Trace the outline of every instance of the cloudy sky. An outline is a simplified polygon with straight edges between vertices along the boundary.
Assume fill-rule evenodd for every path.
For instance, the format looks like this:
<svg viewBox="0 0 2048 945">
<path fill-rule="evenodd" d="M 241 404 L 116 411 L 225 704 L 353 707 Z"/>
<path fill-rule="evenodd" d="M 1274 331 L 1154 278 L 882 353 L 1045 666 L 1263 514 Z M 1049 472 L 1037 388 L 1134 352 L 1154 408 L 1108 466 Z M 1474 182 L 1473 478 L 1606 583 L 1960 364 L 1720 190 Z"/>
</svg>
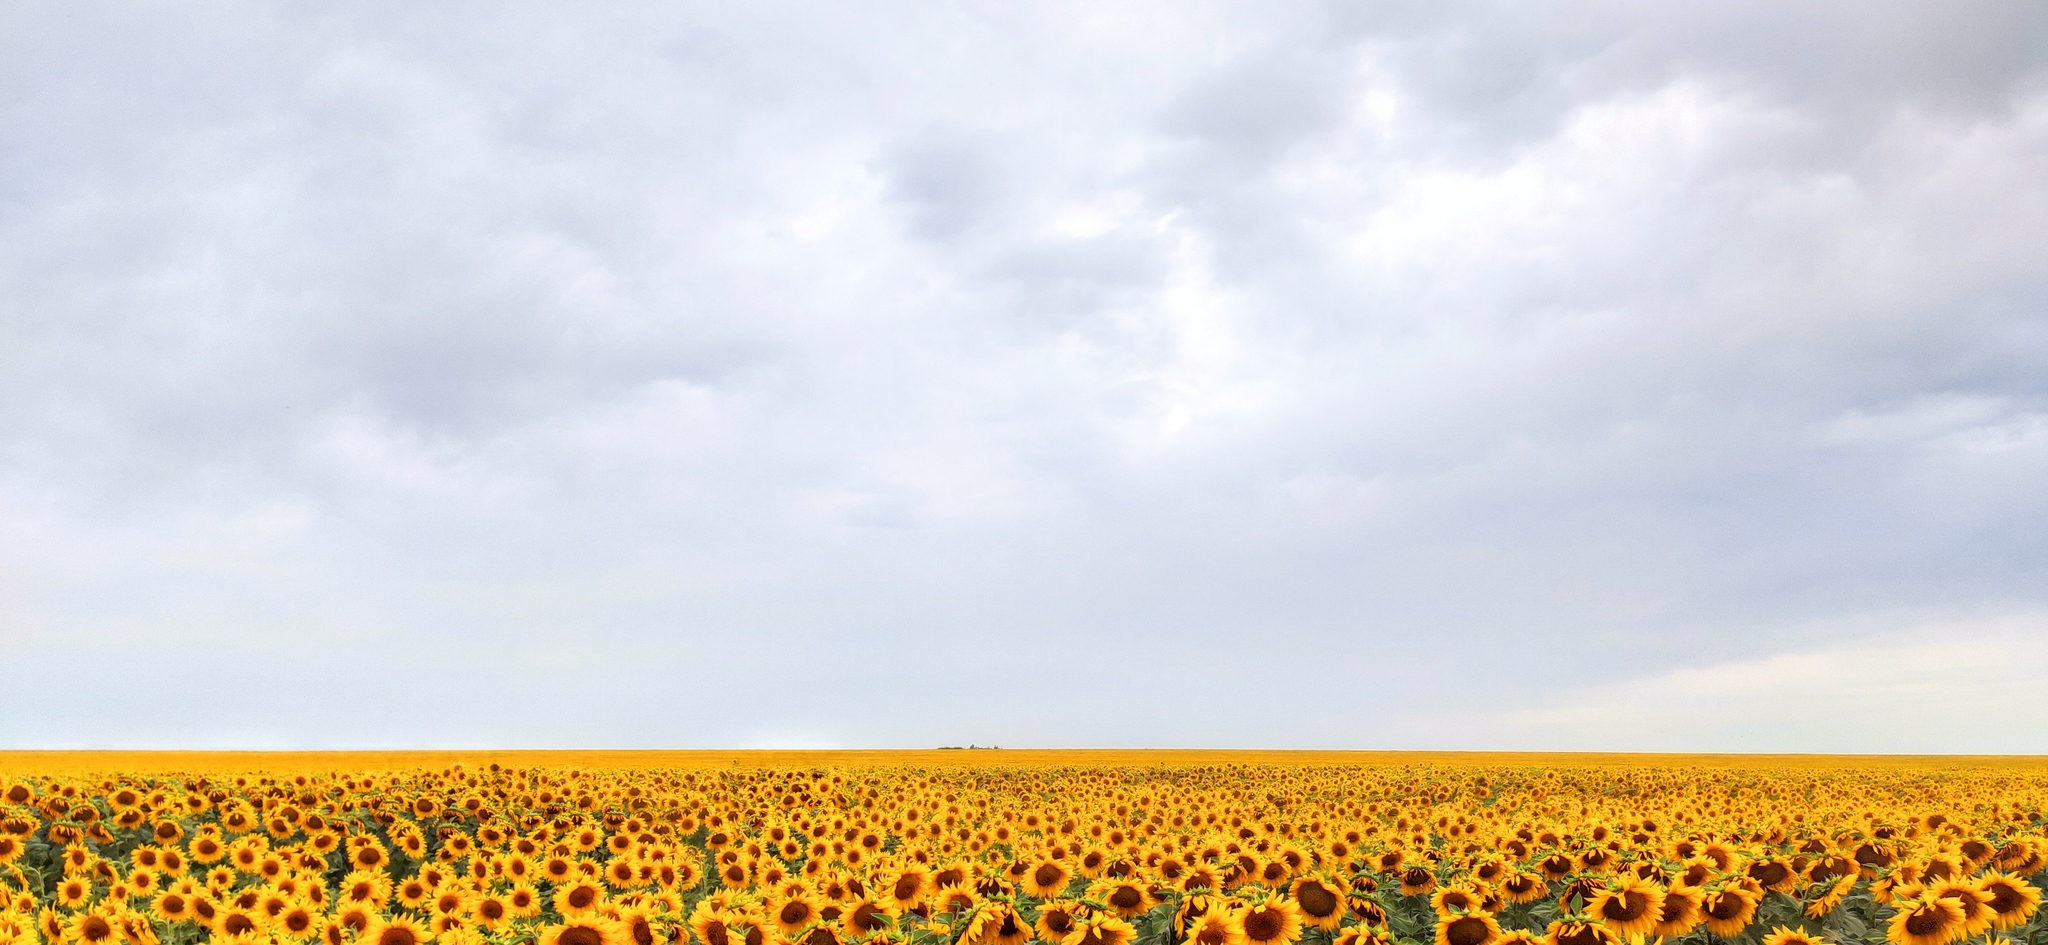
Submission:
<svg viewBox="0 0 2048 945">
<path fill-rule="evenodd" d="M 2048 752 L 2048 437 L 2048 7 L 2032 0 L 1920 2 L 765 3 L 6 4 L 0 11 L 0 747 L 338 747 L 1129 746 Z"/>
</svg>

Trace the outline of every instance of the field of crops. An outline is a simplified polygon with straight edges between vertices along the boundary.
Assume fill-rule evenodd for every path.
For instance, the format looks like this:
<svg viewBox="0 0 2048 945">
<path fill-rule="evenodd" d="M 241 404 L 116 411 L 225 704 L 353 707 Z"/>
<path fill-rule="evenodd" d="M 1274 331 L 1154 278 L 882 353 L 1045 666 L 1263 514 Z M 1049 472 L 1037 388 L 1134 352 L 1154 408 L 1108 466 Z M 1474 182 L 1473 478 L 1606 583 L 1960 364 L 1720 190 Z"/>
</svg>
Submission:
<svg viewBox="0 0 2048 945">
<path fill-rule="evenodd" d="M 654 945 L 1393 945 L 1617 945 L 1730 941 L 1754 945 L 2048 943 L 2037 887 L 2048 864 L 2048 767 L 1991 761 L 1382 756 L 932 752 L 752 756 L 581 755 L 355 756 L 0 756 L 0 942 L 191 943 Z"/>
</svg>

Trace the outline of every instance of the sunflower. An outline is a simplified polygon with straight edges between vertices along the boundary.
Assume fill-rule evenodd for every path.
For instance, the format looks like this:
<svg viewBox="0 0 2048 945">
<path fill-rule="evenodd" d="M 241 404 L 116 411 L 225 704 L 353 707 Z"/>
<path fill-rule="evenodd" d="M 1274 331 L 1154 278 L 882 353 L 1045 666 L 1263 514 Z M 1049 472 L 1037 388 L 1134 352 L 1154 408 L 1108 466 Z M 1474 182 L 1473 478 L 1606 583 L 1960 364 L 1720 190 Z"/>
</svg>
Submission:
<svg viewBox="0 0 2048 945">
<path fill-rule="evenodd" d="M 1701 910 L 1709 932 L 1717 937 L 1730 938 L 1740 934 L 1753 920 L 1759 901 L 1735 886 L 1705 895 L 1701 903 Z"/>
<path fill-rule="evenodd" d="M 435 934 L 427 927 L 408 917 L 402 916 L 376 917 L 372 923 L 356 940 L 363 945 L 418 945 L 432 940 Z"/>
<path fill-rule="evenodd" d="M 1828 945 L 1825 939 L 1802 930 L 1784 926 L 1776 926 L 1761 939 L 1761 945 Z"/>
<path fill-rule="evenodd" d="M 1431 909 L 1440 916 L 1479 910 L 1486 895 L 1468 883 L 1457 883 L 1437 889 L 1430 897 Z"/>
<path fill-rule="evenodd" d="M 2002 930 L 2010 929 L 2026 923 L 2038 911 L 2042 896 L 2040 891 L 2025 879 L 1995 871 L 1979 877 L 1977 887 L 1990 896 L 1990 907 L 1994 915 L 1991 927 Z"/>
<path fill-rule="evenodd" d="M 160 887 L 160 877 L 153 868 L 137 867 L 132 869 L 127 880 L 126 884 L 133 894 L 146 897 L 158 891 Z"/>
<path fill-rule="evenodd" d="M 344 904 L 337 909 L 332 917 L 332 921 L 352 936 L 364 932 L 375 922 L 378 916 L 376 907 L 366 904 Z"/>
<path fill-rule="evenodd" d="M 1437 883 L 1437 878 L 1431 870 L 1420 866 L 1414 866 L 1402 870 L 1399 875 L 1401 896 L 1414 896 L 1426 894 L 1433 890 Z"/>
<path fill-rule="evenodd" d="M 80 945 L 100 945 L 114 942 L 120 933 L 111 917 L 94 910 L 75 915 L 66 925 L 64 931 L 65 940 Z"/>
<path fill-rule="evenodd" d="M 1805 915 L 1810 919 L 1821 919 L 1832 913 L 1852 890 L 1857 880 L 1857 873 L 1851 872 L 1839 876 L 1828 882 L 1815 885 L 1809 892 L 1814 898 L 1805 905 Z"/>
<path fill-rule="evenodd" d="M 1221 889 L 1225 885 L 1224 876 L 1210 865 L 1197 863 L 1188 867 L 1174 883 L 1174 887 L 1184 892 L 1196 893 Z"/>
<path fill-rule="evenodd" d="M 1071 932 L 1061 941 L 1059 945 L 1131 945 L 1136 936 L 1136 930 L 1130 923 L 1114 915 L 1106 913 L 1096 913 L 1081 920 Z"/>
<path fill-rule="evenodd" d="M 319 930 L 319 918 L 311 907 L 303 902 L 290 904 L 272 919 L 271 927 L 276 933 L 296 941 L 304 941 L 315 935 Z"/>
<path fill-rule="evenodd" d="M 999 901 L 991 901 L 983 904 L 971 918 L 960 941 L 975 945 L 1024 945 L 1030 938 L 1030 927 L 1010 904 Z"/>
<path fill-rule="evenodd" d="M 393 889 L 393 896 L 399 905 L 408 910 L 420 910 L 433 892 L 433 886 L 423 880 L 416 877 L 396 884 Z"/>
<path fill-rule="evenodd" d="M 671 886 L 682 891 L 694 889 L 702 882 L 703 872 L 701 862 L 694 858 L 687 857 L 673 864 L 673 876 Z"/>
<path fill-rule="evenodd" d="M 161 893 L 150 905 L 150 912 L 163 921 L 173 923 L 184 921 L 191 918 L 193 913 L 192 903 L 193 895 L 175 888 Z"/>
<path fill-rule="evenodd" d="M 1480 912 L 1466 914 L 1442 916 L 1436 924 L 1435 945 L 1490 945 L 1501 935 L 1501 929 L 1492 915 Z"/>
<path fill-rule="evenodd" d="M 79 879 L 71 879 L 58 884 L 55 897 L 57 904 L 68 910 L 75 910 L 81 907 L 91 898 L 93 889 L 91 882 Z"/>
<path fill-rule="evenodd" d="M 703 945 L 733 945 L 735 938 L 731 933 L 731 923 L 728 914 L 707 901 L 699 903 L 688 921 L 688 925 L 697 942 Z"/>
<path fill-rule="evenodd" d="M 1128 879 L 1101 879 L 1090 885 L 1087 891 L 1088 896 L 1105 904 L 1119 916 L 1128 919 L 1146 913 L 1158 903 L 1146 884 Z"/>
<path fill-rule="evenodd" d="M 1789 865 L 1776 859 L 1766 859 L 1750 863 L 1745 870 L 1746 875 L 1757 882 L 1766 889 L 1790 894 L 1799 878 L 1799 873 Z"/>
<path fill-rule="evenodd" d="M 542 929 L 537 941 L 538 945 L 630 945 L 627 930 L 616 921 L 594 913 L 566 918 L 562 923 L 547 926 Z"/>
<path fill-rule="evenodd" d="M 1887 905 L 1916 898 L 1924 891 L 1924 887 L 1900 874 L 1893 874 L 1881 877 L 1870 884 L 1869 890 L 1874 901 Z"/>
<path fill-rule="evenodd" d="M 574 881 L 558 887 L 552 898 L 552 903 L 559 914 L 565 917 L 580 917 L 595 914 L 605 905 L 605 893 L 598 883 L 587 879 Z"/>
<path fill-rule="evenodd" d="M 1959 938 L 1966 923 L 1963 908 L 1956 900 L 1924 894 L 1912 900 L 1900 903 L 1898 910 L 1891 918 L 1886 931 L 1887 940 L 1894 945 L 1942 945 Z"/>
<path fill-rule="evenodd" d="M 970 913 L 981 900 L 972 890 L 962 886 L 950 886 L 941 888 L 929 898 L 931 908 L 939 915 Z"/>
<path fill-rule="evenodd" d="M 1607 888 L 1596 894 L 1587 907 L 1588 912 L 1599 919 L 1620 936 L 1627 938 L 1650 933 L 1660 921 L 1664 891 L 1652 884 L 1632 876 L 1616 877 Z"/>
<path fill-rule="evenodd" d="M 474 914 L 479 926 L 487 930 L 495 930 L 511 920 L 514 916 L 514 911 L 505 896 L 495 894 L 482 897 L 476 903 Z"/>
<path fill-rule="evenodd" d="M 1073 900 L 1055 899 L 1042 905 L 1034 928 L 1040 941 L 1048 943 L 1058 943 L 1065 939 L 1077 926 L 1088 910 L 1084 904 Z"/>
<path fill-rule="evenodd" d="M 504 893 L 505 900 L 515 918 L 530 918 L 542 914 L 543 902 L 540 892 L 530 883 L 516 883 Z"/>
<path fill-rule="evenodd" d="M 1512 874 L 1500 884 L 1500 890 L 1509 903 L 1526 904 L 1541 900 L 1548 894 L 1548 884 L 1541 876 L 1527 872 L 1519 871 Z"/>
<path fill-rule="evenodd" d="M 1346 897 L 1346 908 L 1364 925 L 1378 927 L 1386 927 L 1388 923 L 1388 914 L 1385 907 L 1372 897 L 1363 895 L 1353 894 Z"/>
<path fill-rule="evenodd" d="M 1977 887 L 1974 883 L 1950 880 L 1944 880 L 1934 884 L 1928 891 L 1934 896 L 1955 901 L 1962 910 L 1964 924 L 1963 931 L 1958 937 L 1967 938 L 1991 929 L 1996 915 L 1990 904 L 1991 896 Z"/>
<path fill-rule="evenodd" d="M 265 918 L 261 912 L 245 907 L 231 905 L 220 910 L 212 924 L 216 932 L 229 935 L 258 932 L 262 930 L 265 924 Z"/>
<path fill-rule="evenodd" d="M 1025 890 L 1035 898 L 1049 898 L 1065 890 L 1072 877 L 1072 873 L 1067 866 L 1057 860 L 1047 859 L 1039 861 L 1025 872 L 1022 878 L 1022 884 Z"/>
<path fill-rule="evenodd" d="M 1291 900 L 1275 897 L 1253 905 L 1244 911 L 1241 920 L 1248 945 L 1287 945 L 1301 938 L 1303 925 L 1302 912 Z"/>
<path fill-rule="evenodd" d="M 927 892 L 932 888 L 931 875 L 923 866 L 913 863 L 894 871 L 893 875 L 886 877 L 881 885 L 882 894 L 888 899 L 893 910 L 899 913 L 920 903 Z"/>
<path fill-rule="evenodd" d="M 1545 945 L 1622 945 L 1622 940 L 1609 928 L 1598 922 L 1575 920 L 1558 920 L 1551 923 L 1541 941 Z"/>
<path fill-rule="evenodd" d="M 803 929 L 820 920 L 821 914 L 819 904 L 810 897 L 808 893 L 800 891 L 783 899 L 773 909 L 770 917 L 778 930 L 787 936 L 794 936 Z"/>
<path fill-rule="evenodd" d="M 1289 890 L 1289 895 L 1299 908 L 1306 926 L 1326 930 L 1335 930 L 1344 918 L 1345 906 L 1341 887 L 1325 877 L 1311 874 L 1296 879 Z"/>
<path fill-rule="evenodd" d="M 625 945 L 655 945 L 657 936 L 648 911 L 637 907 L 622 908 L 613 918 L 623 933 Z"/>
<path fill-rule="evenodd" d="M 1185 945 L 1248 945 L 1241 920 L 1234 910 L 1215 909 L 1200 915 L 1188 928 L 1184 941 Z"/>
<path fill-rule="evenodd" d="M 1923 875 L 1932 880 L 1951 880 L 1959 878 L 1963 875 L 1961 857 L 1951 854 L 1937 854 L 1929 857 L 1923 870 Z"/>
<path fill-rule="evenodd" d="M 1396 945 L 1396 940 L 1387 928 L 1361 925 L 1350 925 L 1340 930 L 1333 940 L 1332 945 Z"/>
<path fill-rule="evenodd" d="M 606 865 L 601 874 L 604 882 L 616 889 L 630 889 L 642 884 L 639 869 L 632 860 L 620 856 Z"/>
<path fill-rule="evenodd" d="M 844 906 L 838 921 L 849 939 L 864 939 L 876 933 L 895 928 L 895 922 L 889 906 L 868 896 L 862 896 Z"/>
<path fill-rule="evenodd" d="M 1663 892 L 1658 911 L 1657 921 L 1652 930 L 1657 937 L 1674 938 L 1690 932 L 1703 921 L 1702 901 L 1704 895 L 1695 887 L 1673 886 Z"/>
<path fill-rule="evenodd" d="M 1842 856 L 1833 855 L 1815 859 L 1806 869 L 1805 876 L 1810 882 L 1817 883 L 1831 882 L 1843 877 L 1849 877 L 1858 874 L 1859 870 L 1854 862 Z"/>
</svg>

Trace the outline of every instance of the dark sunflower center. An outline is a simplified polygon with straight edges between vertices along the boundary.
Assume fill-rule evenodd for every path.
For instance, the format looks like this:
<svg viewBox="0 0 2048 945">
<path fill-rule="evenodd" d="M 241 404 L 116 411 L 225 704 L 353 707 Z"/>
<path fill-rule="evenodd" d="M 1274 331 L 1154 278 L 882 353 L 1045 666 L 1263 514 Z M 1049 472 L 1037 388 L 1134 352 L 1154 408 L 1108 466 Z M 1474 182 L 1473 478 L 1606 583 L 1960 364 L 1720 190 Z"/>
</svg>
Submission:
<svg viewBox="0 0 2048 945">
<path fill-rule="evenodd" d="M 1630 891 L 1609 899 L 1602 908 L 1602 917 L 1615 922 L 1631 922 L 1641 917 L 1647 910 L 1648 898 L 1641 893 Z"/>
<path fill-rule="evenodd" d="M 1484 921 L 1478 918 L 1468 916 L 1453 920 L 1445 929 L 1445 938 L 1449 945 L 1484 945 L 1492 936 Z"/>
<path fill-rule="evenodd" d="M 1334 915 L 1338 910 L 1340 903 L 1334 892 L 1319 883 L 1309 883 L 1300 888 L 1296 897 L 1298 903 L 1306 913 L 1319 919 Z"/>
<path fill-rule="evenodd" d="M 586 926 L 579 926 L 568 927 L 559 936 L 560 945 L 603 945 L 603 934 L 597 930 Z"/>
</svg>

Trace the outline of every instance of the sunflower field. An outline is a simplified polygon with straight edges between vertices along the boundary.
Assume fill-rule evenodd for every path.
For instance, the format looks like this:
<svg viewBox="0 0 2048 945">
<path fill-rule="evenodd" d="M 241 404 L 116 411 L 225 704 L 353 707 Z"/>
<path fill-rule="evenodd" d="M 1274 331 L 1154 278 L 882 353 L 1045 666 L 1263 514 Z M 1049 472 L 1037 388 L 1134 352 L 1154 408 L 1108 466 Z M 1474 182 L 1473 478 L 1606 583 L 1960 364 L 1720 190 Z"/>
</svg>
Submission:
<svg viewBox="0 0 2048 945">
<path fill-rule="evenodd" d="M 1312 764 L 1080 762 L 956 764 L 927 752 L 894 764 L 650 767 L 480 763 L 364 769 L 185 770 L 0 774 L 0 942 L 96 945 L 422 945 L 1493 945 L 2048 944 L 2038 891 L 2048 859 L 2043 770 L 1999 765 Z"/>
</svg>

